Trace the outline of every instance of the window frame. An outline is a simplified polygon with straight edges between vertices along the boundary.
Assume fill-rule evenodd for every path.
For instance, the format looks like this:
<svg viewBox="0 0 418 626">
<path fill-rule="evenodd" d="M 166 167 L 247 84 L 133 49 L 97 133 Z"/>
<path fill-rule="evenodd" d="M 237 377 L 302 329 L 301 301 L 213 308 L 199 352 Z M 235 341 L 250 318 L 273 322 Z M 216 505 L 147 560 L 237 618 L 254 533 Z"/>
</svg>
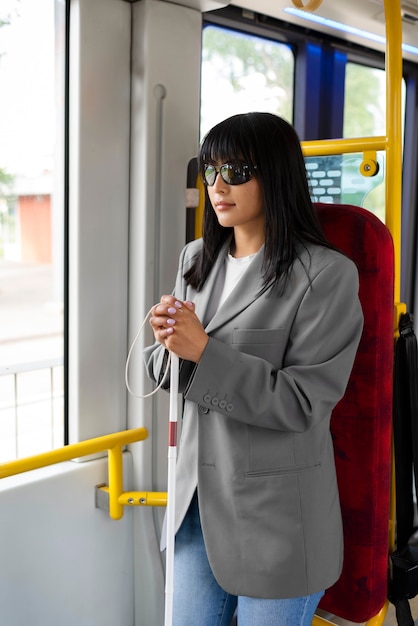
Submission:
<svg viewBox="0 0 418 626">
<path fill-rule="evenodd" d="M 343 114 L 344 100 L 341 96 L 341 82 L 344 78 L 344 59 L 337 60 L 337 56 L 342 54 L 346 62 L 356 63 L 379 69 L 385 69 L 385 56 L 382 52 L 307 28 L 232 6 L 229 6 L 203 15 L 203 24 L 215 24 L 286 43 L 294 48 L 295 62 L 294 126 L 301 140 L 317 140 L 343 137 Z M 418 182 L 415 175 L 418 165 L 418 63 L 403 59 L 403 74 L 406 85 L 405 124 L 408 128 L 404 143 L 403 197 L 402 204 L 402 246 L 401 299 L 413 314 L 418 305 L 418 290 L 415 286 L 418 275 Z M 331 67 L 337 68 L 338 76 L 332 83 L 324 86 L 324 78 Z M 323 106 L 323 102 L 333 102 L 332 114 Z M 319 62 L 315 49 L 324 51 L 323 60 Z M 307 80 L 310 84 L 321 87 L 311 92 Z"/>
</svg>

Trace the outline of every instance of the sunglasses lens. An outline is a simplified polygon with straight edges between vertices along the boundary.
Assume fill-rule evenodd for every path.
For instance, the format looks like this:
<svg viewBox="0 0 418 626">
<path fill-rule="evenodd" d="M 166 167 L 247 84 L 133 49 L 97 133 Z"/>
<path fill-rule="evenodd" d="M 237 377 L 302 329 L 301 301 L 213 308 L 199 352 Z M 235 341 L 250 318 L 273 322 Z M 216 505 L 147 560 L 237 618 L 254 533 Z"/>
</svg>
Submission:
<svg viewBox="0 0 418 626">
<path fill-rule="evenodd" d="M 249 170 L 248 166 L 239 165 L 225 164 L 220 167 L 220 173 L 224 181 L 231 185 L 238 185 L 242 184 L 246 182 L 250 179 Z"/>
<path fill-rule="evenodd" d="M 204 168 L 204 173 L 205 181 L 210 187 L 214 184 L 216 177 L 217 174 L 215 166 L 211 165 L 205 165 Z"/>
<path fill-rule="evenodd" d="M 252 178 L 253 174 L 250 166 L 246 165 L 225 163 L 218 168 L 213 165 L 207 163 L 204 167 L 204 178 L 207 185 L 210 186 L 214 185 L 218 171 L 222 177 L 223 181 L 230 185 L 239 185 L 247 182 Z"/>
<path fill-rule="evenodd" d="M 235 168 L 236 167 L 231 164 L 225 164 L 221 166 L 220 166 L 219 170 L 222 178 L 226 183 L 231 184 L 236 184 L 234 183 L 235 173 Z"/>
</svg>

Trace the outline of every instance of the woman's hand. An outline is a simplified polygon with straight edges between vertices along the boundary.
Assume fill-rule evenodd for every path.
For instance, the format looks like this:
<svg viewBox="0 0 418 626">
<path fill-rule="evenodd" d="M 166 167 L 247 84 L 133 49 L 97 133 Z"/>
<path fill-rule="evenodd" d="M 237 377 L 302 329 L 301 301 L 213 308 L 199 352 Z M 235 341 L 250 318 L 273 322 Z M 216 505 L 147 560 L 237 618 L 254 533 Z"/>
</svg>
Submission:
<svg viewBox="0 0 418 626">
<path fill-rule="evenodd" d="M 156 340 L 178 356 L 180 358 L 198 363 L 209 339 L 201 323 L 194 312 L 194 304 L 191 302 L 180 302 L 175 297 L 167 295 L 163 295 L 159 304 L 153 307 L 150 322 Z"/>
</svg>

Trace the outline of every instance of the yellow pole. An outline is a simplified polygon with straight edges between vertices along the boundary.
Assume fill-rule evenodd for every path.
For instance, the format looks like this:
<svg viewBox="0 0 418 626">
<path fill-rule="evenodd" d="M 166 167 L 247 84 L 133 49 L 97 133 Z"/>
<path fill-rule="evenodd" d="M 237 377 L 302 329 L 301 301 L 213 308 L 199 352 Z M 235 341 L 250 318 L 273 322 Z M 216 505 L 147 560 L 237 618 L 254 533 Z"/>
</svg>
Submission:
<svg viewBox="0 0 418 626">
<path fill-rule="evenodd" d="M 109 493 L 109 513 L 111 518 L 116 520 L 122 518 L 123 514 L 123 506 L 119 502 L 119 498 L 123 490 L 122 445 L 118 445 L 108 450 L 108 471 Z"/>
<path fill-rule="evenodd" d="M 386 129 L 387 139 L 385 184 L 386 188 L 386 214 L 385 221 L 393 237 L 395 258 L 395 278 L 394 293 L 395 313 L 394 327 L 396 336 L 401 313 L 406 311 L 405 305 L 400 302 L 401 248 L 402 181 L 402 132 L 401 117 L 402 109 L 401 92 L 402 70 L 402 28 L 400 0 L 384 0 L 386 30 Z M 392 452 L 392 471 L 389 534 L 389 551 L 392 552 L 395 546 L 396 526 L 396 495 L 394 457 Z"/>
<path fill-rule="evenodd" d="M 402 108 L 401 95 L 402 67 L 402 29 L 400 0 L 384 0 L 386 28 L 386 127 L 387 141 L 385 186 L 386 184 L 386 224 L 393 237 L 395 252 L 395 304 L 400 303 L 401 244 L 401 215 L 402 193 L 402 139 L 401 112 Z"/>
</svg>

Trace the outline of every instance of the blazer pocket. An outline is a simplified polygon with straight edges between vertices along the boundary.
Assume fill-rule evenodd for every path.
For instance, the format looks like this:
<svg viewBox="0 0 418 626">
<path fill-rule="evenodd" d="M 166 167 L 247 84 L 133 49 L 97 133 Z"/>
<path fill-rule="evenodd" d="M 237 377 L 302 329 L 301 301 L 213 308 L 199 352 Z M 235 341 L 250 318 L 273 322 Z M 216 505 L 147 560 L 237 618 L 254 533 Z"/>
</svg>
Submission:
<svg viewBox="0 0 418 626">
<path fill-rule="evenodd" d="M 281 368 L 287 342 L 287 337 L 284 329 L 234 329 L 232 339 L 232 346 L 240 351 L 263 359 L 268 361 L 276 368 Z"/>
<path fill-rule="evenodd" d="M 244 478 L 262 478 L 279 476 L 300 474 L 304 472 L 311 471 L 321 468 L 321 463 L 316 463 L 312 465 L 299 465 L 280 468 L 249 471 L 244 473 Z"/>
</svg>

